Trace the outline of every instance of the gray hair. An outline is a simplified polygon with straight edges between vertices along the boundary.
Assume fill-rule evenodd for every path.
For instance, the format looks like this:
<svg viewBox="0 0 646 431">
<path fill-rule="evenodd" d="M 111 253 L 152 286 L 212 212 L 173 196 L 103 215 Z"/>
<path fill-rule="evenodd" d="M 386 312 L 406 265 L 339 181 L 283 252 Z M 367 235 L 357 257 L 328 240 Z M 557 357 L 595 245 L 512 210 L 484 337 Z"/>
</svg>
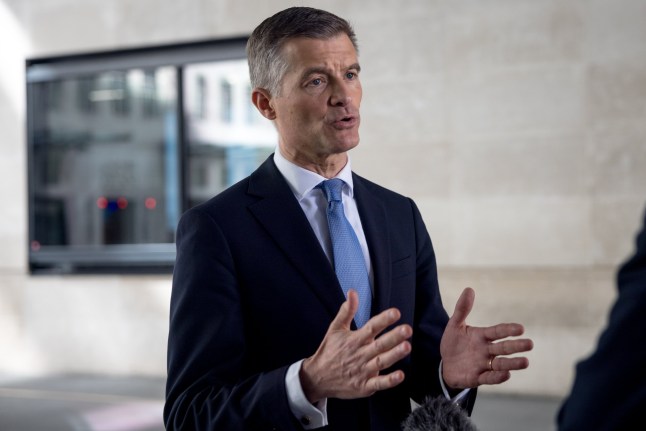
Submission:
<svg viewBox="0 0 646 431">
<path fill-rule="evenodd" d="M 351 26 L 346 20 L 326 11 L 307 7 L 290 7 L 264 20 L 253 32 L 248 40 L 246 49 L 252 88 L 264 88 L 272 95 L 279 95 L 282 78 L 287 71 L 289 65 L 282 55 L 282 49 L 285 42 L 290 39 L 300 37 L 315 39 L 329 39 L 343 33 L 348 36 L 354 47 L 358 52 L 356 36 Z"/>
</svg>

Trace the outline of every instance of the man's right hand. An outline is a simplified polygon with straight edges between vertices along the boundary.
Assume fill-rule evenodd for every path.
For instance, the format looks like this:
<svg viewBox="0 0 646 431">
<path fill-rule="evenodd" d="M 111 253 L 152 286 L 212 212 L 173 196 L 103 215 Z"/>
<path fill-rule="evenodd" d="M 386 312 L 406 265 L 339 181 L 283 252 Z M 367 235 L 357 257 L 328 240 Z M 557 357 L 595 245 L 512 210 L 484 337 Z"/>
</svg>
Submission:
<svg viewBox="0 0 646 431">
<path fill-rule="evenodd" d="M 301 384 L 305 395 L 313 405 L 324 398 L 336 398 L 349 399 L 367 397 L 378 391 L 391 388 L 401 383 L 404 379 L 404 373 L 400 369 L 385 375 L 379 375 L 381 371 L 391 366 L 408 355 L 412 349 L 408 340 L 412 335 L 412 328 L 406 324 L 400 325 L 385 333 L 381 334 L 385 329 L 399 320 L 401 316 L 400 312 L 395 308 L 388 309 L 373 317 L 360 329 L 351 331 L 351 323 L 358 308 L 359 299 L 355 290 L 349 290 L 347 299 L 342 305 L 337 315 L 330 325 L 326 334 L 316 353 L 303 361 L 300 373 Z"/>
</svg>

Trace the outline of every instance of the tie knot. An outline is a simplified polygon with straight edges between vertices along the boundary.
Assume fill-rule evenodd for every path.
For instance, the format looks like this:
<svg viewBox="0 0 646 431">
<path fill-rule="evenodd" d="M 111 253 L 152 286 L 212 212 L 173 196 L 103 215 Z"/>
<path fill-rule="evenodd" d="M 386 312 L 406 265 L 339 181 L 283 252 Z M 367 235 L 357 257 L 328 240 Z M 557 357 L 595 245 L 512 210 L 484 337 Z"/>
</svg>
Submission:
<svg viewBox="0 0 646 431">
<path fill-rule="evenodd" d="M 323 190 L 326 196 L 327 201 L 330 202 L 334 201 L 341 202 L 341 192 L 344 181 L 338 178 L 327 180 L 320 183 L 320 186 Z"/>
</svg>

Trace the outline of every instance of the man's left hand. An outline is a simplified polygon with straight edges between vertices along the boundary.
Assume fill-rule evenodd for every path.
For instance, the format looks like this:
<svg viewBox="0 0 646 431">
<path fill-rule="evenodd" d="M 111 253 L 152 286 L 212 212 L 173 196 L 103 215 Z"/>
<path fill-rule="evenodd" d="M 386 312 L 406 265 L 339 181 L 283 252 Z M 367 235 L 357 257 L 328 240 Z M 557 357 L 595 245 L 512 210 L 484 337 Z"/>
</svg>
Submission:
<svg viewBox="0 0 646 431">
<path fill-rule="evenodd" d="M 466 319 L 473 307 L 475 294 L 472 288 L 466 288 L 462 293 L 456 304 L 454 314 L 449 320 L 441 341 L 440 348 L 442 359 L 442 376 L 446 384 L 453 389 L 464 388 L 474 388 L 483 384 L 499 384 L 509 379 L 511 375 L 510 371 L 528 368 L 529 362 L 526 357 L 507 357 L 503 356 L 529 351 L 534 347 L 531 339 L 504 339 L 522 335 L 524 331 L 523 326 L 517 323 L 503 323 L 487 327 L 473 327 L 466 324 Z"/>
</svg>

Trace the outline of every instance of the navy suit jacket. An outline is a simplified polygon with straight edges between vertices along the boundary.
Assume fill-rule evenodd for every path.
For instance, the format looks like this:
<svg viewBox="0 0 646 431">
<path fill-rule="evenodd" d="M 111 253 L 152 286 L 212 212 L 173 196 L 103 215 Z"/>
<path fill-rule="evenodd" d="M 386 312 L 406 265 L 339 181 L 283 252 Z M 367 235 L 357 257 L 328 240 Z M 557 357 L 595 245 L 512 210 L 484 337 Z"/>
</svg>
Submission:
<svg viewBox="0 0 646 431">
<path fill-rule="evenodd" d="M 609 317 L 607 326 L 599 339 L 597 348 L 591 356 L 577 365 L 574 383 L 568 398 L 561 408 L 558 417 L 559 430 L 625 430 L 643 427 L 644 417 L 646 413 L 646 215 L 645 213 L 644 226 L 637 239 L 637 251 L 622 267 L 617 274 L 618 295 Z"/>
<path fill-rule="evenodd" d="M 274 164 L 272 156 L 249 177 L 210 200 L 186 212 L 181 218 L 177 233 L 177 256 L 173 279 L 169 336 L 167 393 L 164 417 L 167 429 L 214 430 L 299 430 L 302 426 L 289 410 L 285 386 L 286 371 L 291 364 L 314 354 L 345 298 L 333 269 L 292 191 Z M 438 374 L 440 340 L 448 319 L 440 298 L 433 246 L 419 212 L 413 201 L 353 174 L 354 192 L 371 256 L 374 275 L 373 315 L 392 306 L 401 310 L 401 323 L 409 323 L 414 329 L 411 355 L 394 366 L 406 373 L 405 382 L 395 388 L 380 392 L 366 399 L 350 400 L 328 399 L 329 430 L 398 430 L 410 410 L 409 396 L 421 402 L 424 396 L 441 394 Z M 471 409 L 476 393 L 472 391 L 467 408 Z"/>
</svg>

